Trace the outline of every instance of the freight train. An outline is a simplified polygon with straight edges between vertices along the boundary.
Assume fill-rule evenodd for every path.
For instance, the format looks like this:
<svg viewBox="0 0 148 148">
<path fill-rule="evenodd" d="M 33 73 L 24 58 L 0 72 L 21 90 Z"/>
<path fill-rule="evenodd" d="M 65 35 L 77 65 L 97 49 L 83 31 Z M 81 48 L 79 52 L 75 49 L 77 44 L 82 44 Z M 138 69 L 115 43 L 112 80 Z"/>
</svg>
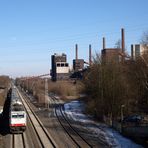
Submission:
<svg viewBox="0 0 148 148">
<path fill-rule="evenodd" d="M 21 99 L 19 95 L 16 87 L 14 86 L 12 86 L 12 89 L 10 102 L 9 117 L 9 122 L 10 132 L 13 133 L 23 133 L 21 132 L 25 131 L 26 127 L 26 112 L 22 103 Z"/>
</svg>

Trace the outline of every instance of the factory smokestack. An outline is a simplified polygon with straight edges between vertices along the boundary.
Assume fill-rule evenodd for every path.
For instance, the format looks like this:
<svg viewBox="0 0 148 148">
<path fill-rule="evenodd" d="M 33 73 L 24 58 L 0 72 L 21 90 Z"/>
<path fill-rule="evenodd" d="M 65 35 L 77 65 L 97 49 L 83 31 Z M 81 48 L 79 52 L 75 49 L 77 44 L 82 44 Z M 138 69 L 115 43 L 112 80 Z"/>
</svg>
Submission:
<svg viewBox="0 0 148 148">
<path fill-rule="evenodd" d="M 92 56 L 91 49 L 91 45 L 89 45 L 89 63 L 90 67 L 92 63 Z"/>
<path fill-rule="evenodd" d="M 76 43 L 75 47 L 76 55 L 76 62 L 78 59 L 78 45 Z"/>
<path fill-rule="evenodd" d="M 126 52 L 125 51 L 125 42 L 124 29 L 122 27 L 121 31 L 121 35 L 122 43 L 122 53 Z"/>
<path fill-rule="evenodd" d="M 105 47 L 106 45 L 105 41 L 105 37 L 103 37 L 103 49 L 107 48 Z"/>
<path fill-rule="evenodd" d="M 75 60 L 75 69 L 74 67 L 75 71 L 77 71 L 78 59 L 78 45 L 76 43 L 75 48 L 76 55 Z"/>
</svg>

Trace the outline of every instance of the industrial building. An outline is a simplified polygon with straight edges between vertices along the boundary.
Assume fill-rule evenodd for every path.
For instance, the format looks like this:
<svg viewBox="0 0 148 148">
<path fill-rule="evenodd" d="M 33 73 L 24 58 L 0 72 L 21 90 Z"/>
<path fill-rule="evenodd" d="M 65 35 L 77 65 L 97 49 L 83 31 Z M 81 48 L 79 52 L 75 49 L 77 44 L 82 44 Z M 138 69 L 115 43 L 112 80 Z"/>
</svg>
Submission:
<svg viewBox="0 0 148 148">
<path fill-rule="evenodd" d="M 74 71 L 82 71 L 84 68 L 84 59 L 74 59 L 73 62 L 73 67 Z"/>
<path fill-rule="evenodd" d="M 125 43 L 124 34 L 124 30 L 122 27 L 121 32 L 121 42 L 122 40 L 121 44 L 121 48 L 106 48 L 105 38 L 103 38 L 103 48 L 101 52 L 102 57 L 102 61 L 106 63 L 115 62 L 122 62 L 124 59 L 125 57 L 124 53 L 125 55 Z"/>
<path fill-rule="evenodd" d="M 67 79 L 69 78 L 69 64 L 67 62 L 67 58 L 66 54 L 62 53 L 63 54 L 59 54 L 55 53 L 55 54 L 51 56 L 51 71 L 50 76 L 51 74 L 51 79 L 54 81 L 58 80 Z"/>
<path fill-rule="evenodd" d="M 102 58 L 103 62 L 107 63 L 112 62 L 121 62 L 122 58 L 123 57 L 119 54 L 123 51 L 119 48 L 105 48 L 107 49 L 102 49 L 102 53 L 100 54 L 102 54 Z"/>
<path fill-rule="evenodd" d="M 137 58 L 146 52 L 148 48 L 147 49 L 144 45 L 140 44 L 132 44 L 131 47 L 131 56 L 133 60 L 137 60 L 135 59 Z"/>
<path fill-rule="evenodd" d="M 73 61 L 73 68 L 74 72 L 82 71 L 84 68 L 84 59 L 78 59 L 78 46 L 76 43 L 75 48 L 76 56 L 74 60 Z"/>
<path fill-rule="evenodd" d="M 70 78 L 81 79 L 82 79 L 84 74 L 86 71 L 88 67 L 92 65 L 92 60 L 91 49 L 91 45 L 89 45 L 89 62 L 84 61 L 84 59 L 79 59 L 78 56 L 78 46 L 76 43 L 75 48 L 75 55 L 76 55 L 74 60 L 73 58 L 73 72 L 70 77 Z M 84 66 L 88 65 L 87 66 L 87 67 Z"/>
</svg>

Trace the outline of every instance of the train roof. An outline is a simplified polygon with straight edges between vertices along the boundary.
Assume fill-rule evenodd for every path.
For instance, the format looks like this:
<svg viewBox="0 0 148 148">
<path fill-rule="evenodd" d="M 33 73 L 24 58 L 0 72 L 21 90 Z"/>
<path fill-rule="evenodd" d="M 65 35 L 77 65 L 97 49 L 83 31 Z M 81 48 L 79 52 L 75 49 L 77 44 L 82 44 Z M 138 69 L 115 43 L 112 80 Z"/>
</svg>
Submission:
<svg viewBox="0 0 148 148">
<path fill-rule="evenodd" d="M 11 101 L 16 100 L 20 100 L 20 96 L 18 94 L 17 90 L 15 86 L 12 87 L 11 97 Z"/>
<path fill-rule="evenodd" d="M 20 100 L 14 100 L 16 101 L 12 101 L 11 106 L 11 111 L 24 111 L 24 108 L 22 102 L 18 101 Z"/>
<path fill-rule="evenodd" d="M 23 111 L 24 109 L 23 105 L 17 90 L 16 86 L 12 86 L 11 100 L 10 110 L 13 111 Z"/>
<path fill-rule="evenodd" d="M 21 101 L 16 99 L 17 100 L 12 100 L 12 103 L 10 104 L 15 105 L 22 105 L 22 102 Z"/>
</svg>

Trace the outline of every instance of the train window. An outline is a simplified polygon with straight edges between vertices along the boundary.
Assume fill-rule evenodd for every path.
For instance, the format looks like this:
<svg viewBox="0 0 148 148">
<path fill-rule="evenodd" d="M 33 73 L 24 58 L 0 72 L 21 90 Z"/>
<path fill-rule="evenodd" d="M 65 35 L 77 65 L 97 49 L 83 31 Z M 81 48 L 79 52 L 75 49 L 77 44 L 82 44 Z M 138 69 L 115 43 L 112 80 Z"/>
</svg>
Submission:
<svg viewBox="0 0 148 148">
<path fill-rule="evenodd" d="M 24 118 L 24 114 L 22 115 L 12 115 L 12 118 Z"/>
<path fill-rule="evenodd" d="M 18 114 L 19 118 L 24 118 L 24 115 L 19 115 Z"/>
<path fill-rule="evenodd" d="M 17 118 L 17 115 L 12 115 L 12 118 Z"/>
</svg>

